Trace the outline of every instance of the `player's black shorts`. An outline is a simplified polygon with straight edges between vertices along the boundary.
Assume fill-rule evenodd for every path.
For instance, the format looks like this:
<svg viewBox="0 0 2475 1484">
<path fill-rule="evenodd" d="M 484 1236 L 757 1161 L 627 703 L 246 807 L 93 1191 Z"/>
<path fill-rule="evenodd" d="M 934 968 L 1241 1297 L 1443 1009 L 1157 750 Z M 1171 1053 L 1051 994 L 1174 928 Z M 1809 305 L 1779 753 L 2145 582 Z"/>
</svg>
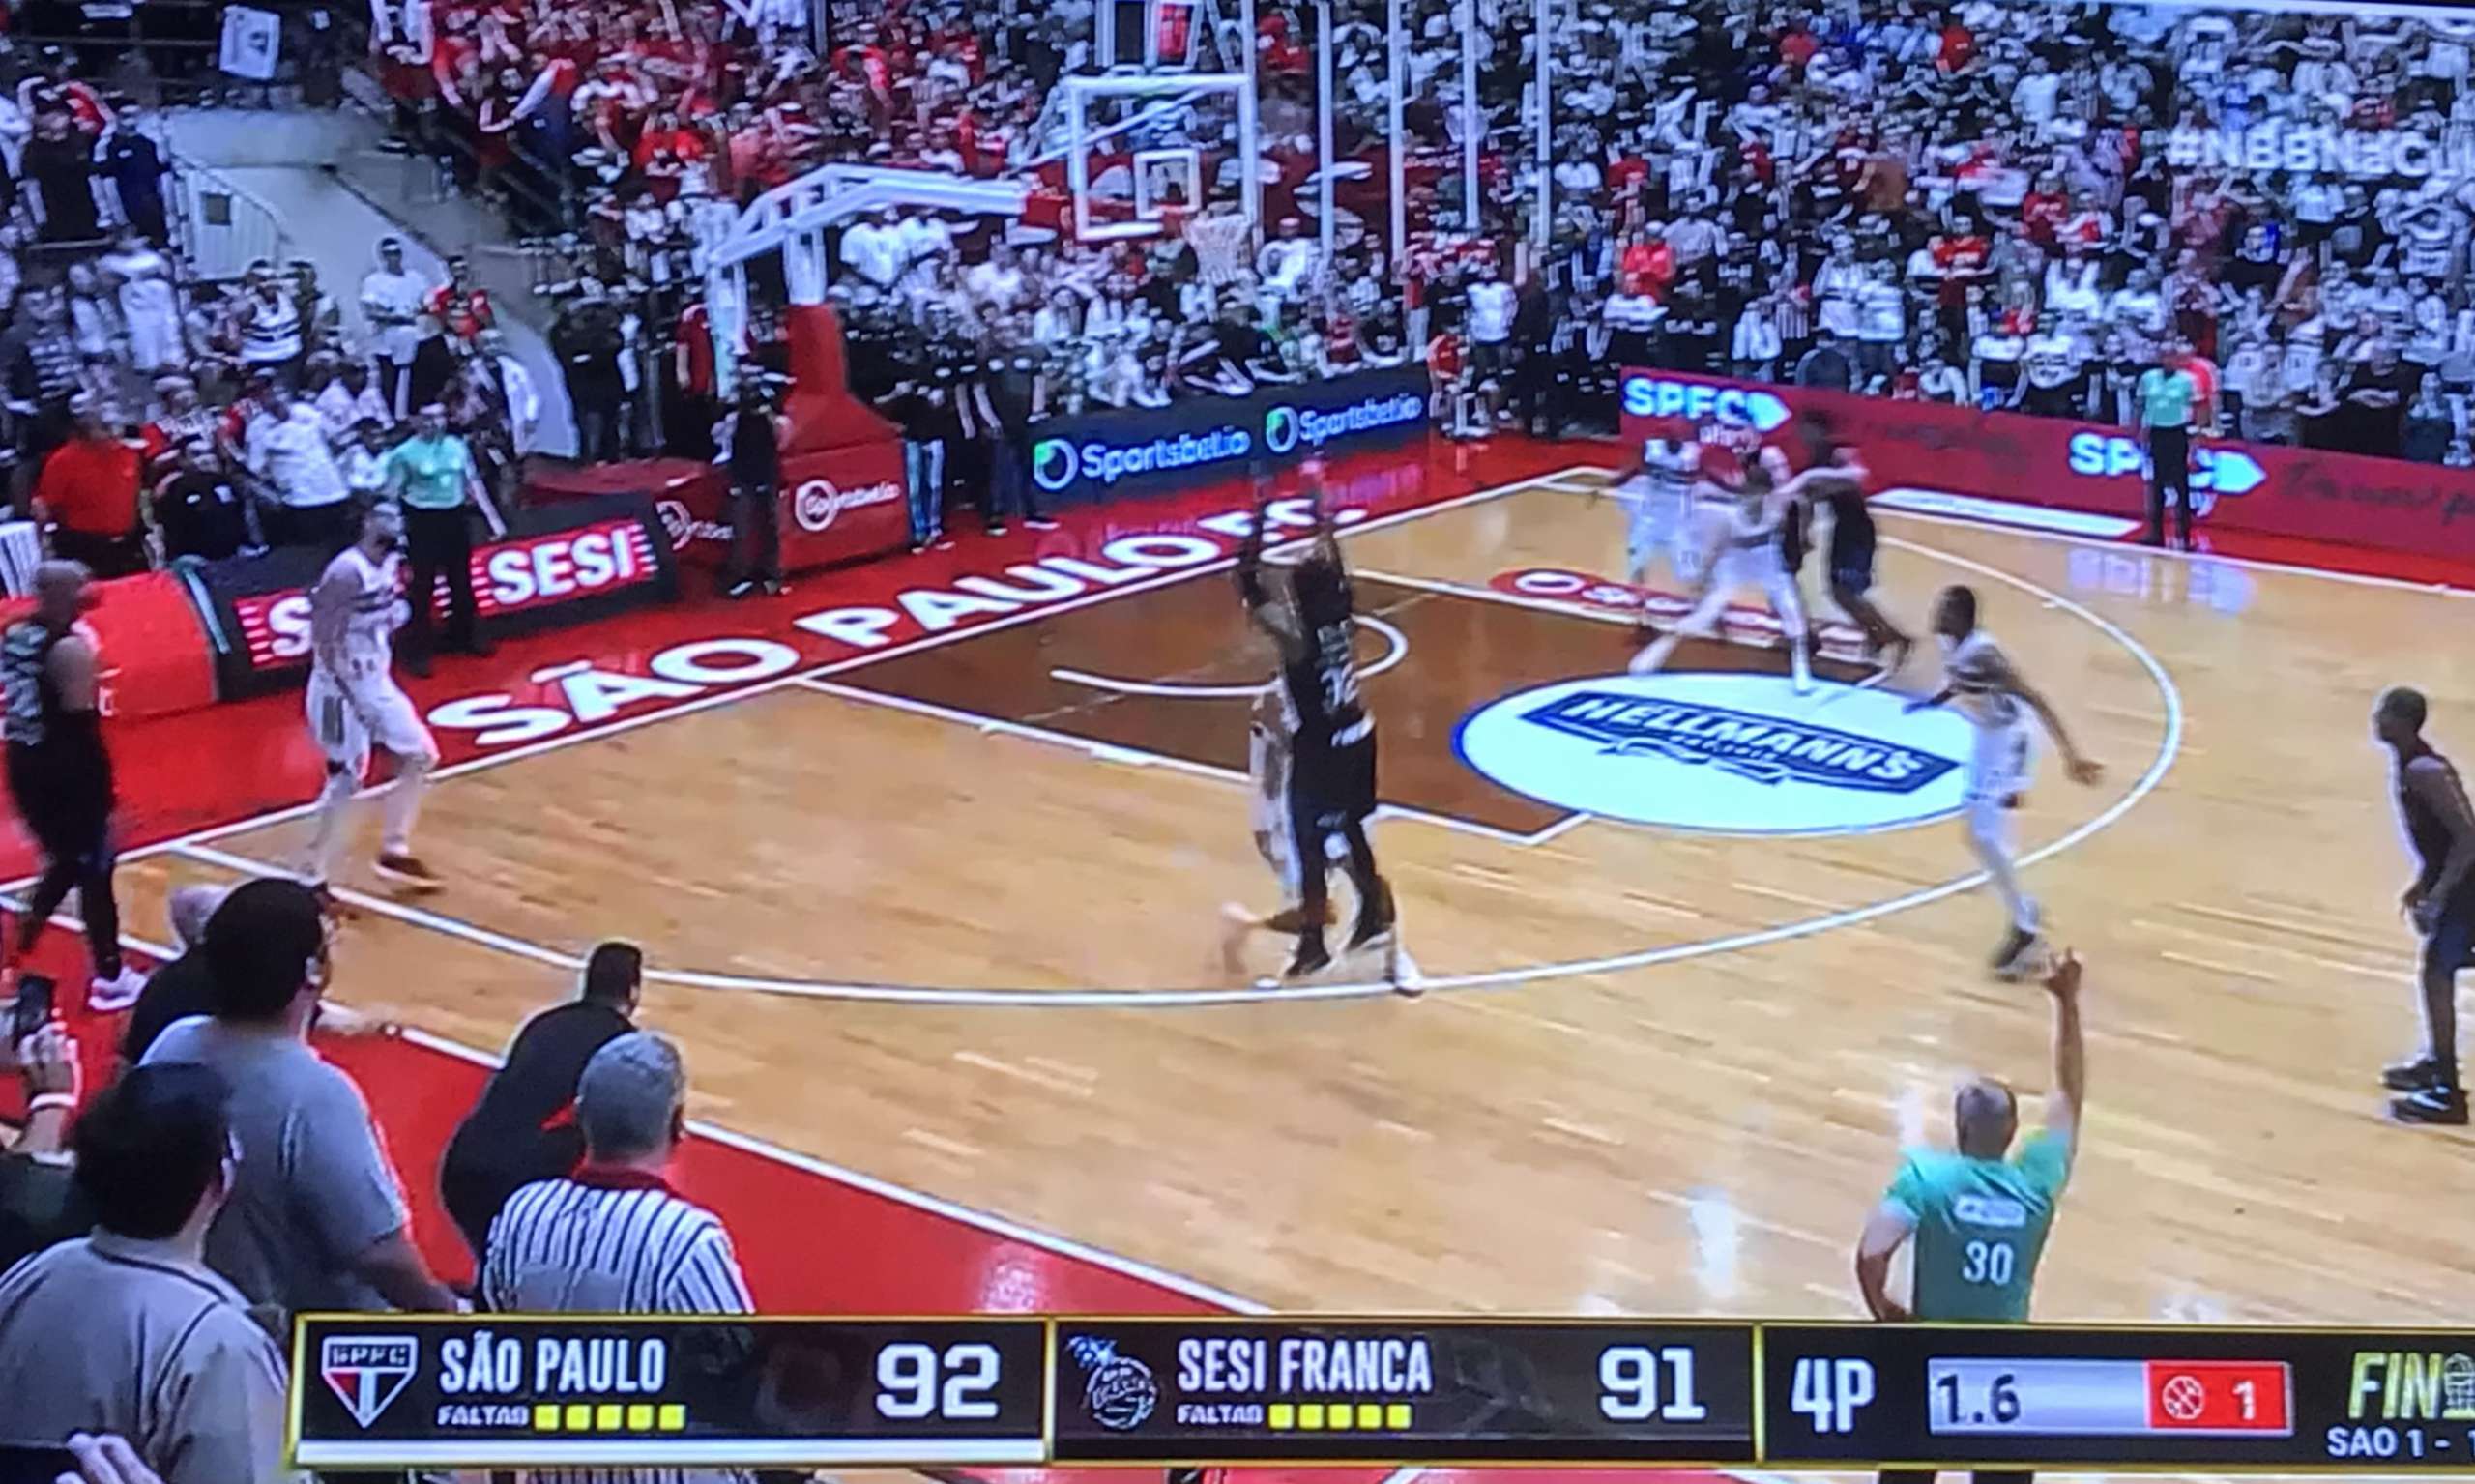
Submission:
<svg viewBox="0 0 2475 1484">
<path fill-rule="evenodd" d="M 1300 744 L 1295 760 L 1290 790 L 1293 824 L 1302 852 L 1347 827 L 1363 824 L 1376 807 L 1376 740 L 1371 731 L 1362 740 L 1340 746 Z M 1309 855 L 1310 862 L 1321 858 Z"/>
<path fill-rule="evenodd" d="M 2475 967 L 2475 903 L 2460 902 L 2444 914 L 2425 943 L 2423 968 L 2426 973 L 2453 974 Z"/>
<path fill-rule="evenodd" d="M 46 759 L 34 748 L 14 745 L 8 748 L 7 773 L 10 790 L 20 816 L 48 861 L 96 864 L 108 860 L 113 853 L 110 838 L 111 790 L 83 760 L 71 760 L 68 767 Z"/>
<path fill-rule="evenodd" d="M 1870 589 L 1875 580 L 1876 533 L 1870 522 L 1860 525 L 1842 520 L 1835 525 L 1830 546 L 1830 578 L 1835 587 L 1861 594 Z"/>
</svg>

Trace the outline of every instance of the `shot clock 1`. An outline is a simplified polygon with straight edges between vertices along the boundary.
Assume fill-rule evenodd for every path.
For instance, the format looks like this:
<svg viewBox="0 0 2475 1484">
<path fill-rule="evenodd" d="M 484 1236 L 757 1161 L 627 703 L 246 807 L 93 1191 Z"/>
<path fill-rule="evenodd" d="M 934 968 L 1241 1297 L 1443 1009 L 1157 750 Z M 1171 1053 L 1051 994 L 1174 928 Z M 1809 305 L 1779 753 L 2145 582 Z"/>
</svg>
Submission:
<svg viewBox="0 0 2475 1484">
<path fill-rule="evenodd" d="M 2101 1468 L 2190 1466 L 2232 1469 L 2475 1468 L 2475 1336 L 2409 1331 L 2377 1333 L 2259 1328 L 2069 1328 L 2053 1326 L 1761 1325 L 1764 1383 L 1775 1402 L 1765 1418 L 1763 1462 L 1784 1469 L 1837 1463 L 1873 1467 L 2090 1466 Z"/>
</svg>

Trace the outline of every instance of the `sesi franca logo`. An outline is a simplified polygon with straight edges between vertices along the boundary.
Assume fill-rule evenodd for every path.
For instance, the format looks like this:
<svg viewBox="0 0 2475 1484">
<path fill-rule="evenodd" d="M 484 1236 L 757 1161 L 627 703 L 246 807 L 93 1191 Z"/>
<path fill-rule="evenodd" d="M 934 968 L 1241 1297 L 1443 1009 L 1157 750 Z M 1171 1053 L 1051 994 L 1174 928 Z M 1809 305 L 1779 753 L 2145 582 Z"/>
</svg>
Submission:
<svg viewBox="0 0 2475 1484">
<path fill-rule="evenodd" d="M 1507 789 L 1564 808 L 1637 823 L 1734 833 L 1835 833 L 1900 828 L 1953 814 L 1963 801 L 1968 723 L 1945 710 L 1904 715 L 1902 697 L 1822 682 L 1801 698 L 1783 676 L 1737 673 L 1672 673 L 1566 681 L 1503 697 L 1470 713 L 1456 735 L 1456 750 L 1468 766 Z"/>
</svg>

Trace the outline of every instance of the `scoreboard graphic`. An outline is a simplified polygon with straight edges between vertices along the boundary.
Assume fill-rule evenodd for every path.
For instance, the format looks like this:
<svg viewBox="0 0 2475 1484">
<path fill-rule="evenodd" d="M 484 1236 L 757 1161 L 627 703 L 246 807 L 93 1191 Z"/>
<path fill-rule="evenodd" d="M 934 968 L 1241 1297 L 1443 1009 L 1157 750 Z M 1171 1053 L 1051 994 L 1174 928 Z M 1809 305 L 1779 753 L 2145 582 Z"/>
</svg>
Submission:
<svg viewBox="0 0 2475 1484">
<path fill-rule="evenodd" d="M 2036 1468 L 2286 1472 L 2475 1472 L 2475 1331 L 2170 1327 L 1962 1326 L 1628 1320 L 1369 1318 L 849 1318 L 306 1316 L 296 1328 L 291 1459 L 300 1469 L 1200 1465 L 1578 1465 L 1794 1469 Z"/>
</svg>

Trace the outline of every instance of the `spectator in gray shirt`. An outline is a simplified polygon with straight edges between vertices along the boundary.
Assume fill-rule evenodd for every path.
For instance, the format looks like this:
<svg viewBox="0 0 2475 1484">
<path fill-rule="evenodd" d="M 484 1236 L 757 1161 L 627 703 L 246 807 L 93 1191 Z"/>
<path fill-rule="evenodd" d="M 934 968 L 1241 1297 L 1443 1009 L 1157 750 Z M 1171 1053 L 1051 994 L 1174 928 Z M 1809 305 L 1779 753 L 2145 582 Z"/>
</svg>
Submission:
<svg viewBox="0 0 2475 1484">
<path fill-rule="evenodd" d="M 97 1231 L 29 1257 L 0 1278 L 0 1439 L 56 1444 L 78 1433 L 117 1433 L 166 1484 L 232 1484 L 275 1478 L 281 1470 L 287 1372 L 282 1353 L 248 1311 L 244 1297 L 202 1260 L 207 1234 L 236 1184 L 237 1152 L 227 1120 L 230 1091 L 216 1073 L 199 1066 L 166 1065 L 137 1068 L 96 1098 L 75 1130 L 76 1179 L 100 1216 Z"/>
<path fill-rule="evenodd" d="M 458 1300 L 435 1279 L 410 1239 L 406 1200 L 357 1085 L 309 1048 L 306 1038 L 329 975 L 325 918 L 309 888 L 290 880 L 259 880 L 237 888 L 209 919 L 203 945 L 213 982 L 214 1015 L 187 1018 L 166 1028 L 145 1054 L 142 1063 L 199 1062 L 218 1070 L 233 1088 L 232 1129 L 249 1159 L 205 1244 L 208 1262 L 254 1302 L 287 1311 L 404 1309 L 451 1313 Z"/>
</svg>

